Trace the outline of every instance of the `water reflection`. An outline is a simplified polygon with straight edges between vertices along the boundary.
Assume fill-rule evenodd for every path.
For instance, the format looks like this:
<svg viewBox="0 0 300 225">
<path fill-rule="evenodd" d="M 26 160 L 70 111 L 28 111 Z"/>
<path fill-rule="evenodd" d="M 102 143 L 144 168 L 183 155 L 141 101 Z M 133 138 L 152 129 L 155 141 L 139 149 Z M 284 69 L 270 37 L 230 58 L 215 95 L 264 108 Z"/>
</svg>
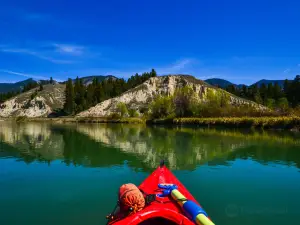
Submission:
<svg viewBox="0 0 300 225">
<path fill-rule="evenodd" d="M 197 165 L 204 164 L 228 165 L 233 160 L 251 158 L 261 163 L 278 162 L 288 165 L 295 165 L 300 169 L 300 152 L 296 149 L 300 147 L 299 134 L 279 132 L 218 130 L 212 129 L 177 128 L 151 127 L 139 125 L 113 125 L 103 124 L 53 125 L 46 123 L 22 123 L 18 124 L 1 122 L 0 127 L 0 157 L 13 157 L 28 163 L 35 161 L 46 162 L 50 164 L 54 160 L 60 160 L 69 165 L 78 165 L 90 167 L 104 167 L 122 164 L 126 161 L 133 168 L 138 169 L 151 170 L 156 167 L 161 159 L 166 159 L 171 169 L 195 169 Z"/>
</svg>

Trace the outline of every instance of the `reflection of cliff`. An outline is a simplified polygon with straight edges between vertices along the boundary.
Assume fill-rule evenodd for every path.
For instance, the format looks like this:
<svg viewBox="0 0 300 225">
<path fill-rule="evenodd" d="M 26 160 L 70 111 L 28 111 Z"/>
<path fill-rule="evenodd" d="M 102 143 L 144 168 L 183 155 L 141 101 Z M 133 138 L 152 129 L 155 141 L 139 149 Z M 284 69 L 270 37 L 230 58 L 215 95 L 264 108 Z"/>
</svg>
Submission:
<svg viewBox="0 0 300 225">
<path fill-rule="evenodd" d="M 205 163 L 219 165 L 225 165 L 232 160 L 251 158 L 261 163 L 276 162 L 300 166 L 299 138 L 297 134 L 287 135 L 283 133 L 248 132 L 205 129 L 150 127 L 138 125 L 118 124 L 113 125 L 103 124 L 94 125 L 90 124 L 66 125 L 52 125 L 44 123 L 24 123 L 18 124 L 0 123 L 0 157 L 11 157 L 20 158 L 27 162 L 31 162 L 36 160 L 49 162 L 58 159 L 67 164 L 78 165 L 90 167 L 104 167 L 121 165 L 127 160 L 130 167 L 151 170 L 157 167 L 161 159 L 165 159 L 171 169 L 194 169 L 197 165 Z"/>
<path fill-rule="evenodd" d="M 142 126 L 117 126 L 106 126 L 100 125 L 96 126 L 86 125 L 77 126 L 77 131 L 90 137 L 90 138 L 107 146 L 111 146 L 115 148 L 118 148 L 121 152 L 133 155 L 137 157 L 141 160 L 148 166 L 152 168 L 157 166 L 162 158 L 160 153 L 154 150 L 152 144 L 152 134 L 148 131 L 146 127 Z M 174 157 L 174 152 L 166 152 L 165 157 L 171 164 Z"/>
<path fill-rule="evenodd" d="M 62 136 L 56 135 L 52 133 L 49 125 L 42 123 L 23 123 L 19 124 L 11 123 L 0 123 L 0 141 L 11 146 L 15 148 L 20 155 L 26 155 L 26 157 L 30 157 L 37 158 L 44 160 L 53 160 L 58 158 L 62 159 L 63 155 L 63 141 Z"/>
<path fill-rule="evenodd" d="M 176 128 L 172 129 L 160 128 L 151 128 L 143 126 L 117 125 L 78 125 L 77 131 L 88 136 L 92 139 L 103 144 L 117 148 L 121 151 L 135 156 L 146 165 L 151 168 L 155 168 L 161 159 L 167 159 L 169 166 L 173 169 L 194 169 L 198 164 L 209 163 L 226 164 L 229 160 L 233 160 L 237 158 L 252 158 L 260 162 L 269 161 L 280 161 L 285 162 L 288 155 L 294 155 L 290 159 L 298 165 L 300 160 L 300 152 L 292 149 L 300 144 L 297 136 L 291 135 L 290 136 L 283 133 L 273 133 L 246 131 L 235 131 L 207 129 Z"/>
<path fill-rule="evenodd" d="M 116 147 L 120 149 L 120 151 L 134 155 L 146 165 L 154 169 L 159 163 L 161 159 L 167 160 L 170 168 L 174 169 L 191 168 L 189 169 L 195 168 L 197 164 L 207 162 L 216 157 L 222 157 L 230 152 L 247 144 L 240 140 L 234 141 L 224 138 L 216 141 L 214 136 L 209 137 L 205 136 L 199 136 L 179 130 L 167 129 L 155 129 L 142 126 L 116 125 L 104 126 L 106 125 L 81 125 L 77 127 L 77 131 L 87 135 L 94 140 L 105 144 L 106 145 Z"/>
</svg>

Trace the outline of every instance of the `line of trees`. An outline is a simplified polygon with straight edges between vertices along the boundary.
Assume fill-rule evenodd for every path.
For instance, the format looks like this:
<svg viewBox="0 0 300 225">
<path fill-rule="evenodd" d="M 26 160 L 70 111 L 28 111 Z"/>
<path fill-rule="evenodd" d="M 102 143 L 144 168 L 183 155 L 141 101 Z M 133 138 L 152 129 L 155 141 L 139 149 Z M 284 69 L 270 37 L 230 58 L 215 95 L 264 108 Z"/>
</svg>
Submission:
<svg viewBox="0 0 300 225">
<path fill-rule="evenodd" d="M 244 85 L 240 88 L 233 85 L 229 85 L 224 89 L 229 92 L 240 97 L 248 99 L 264 105 L 270 108 L 275 108 L 283 104 L 287 104 L 287 107 L 292 107 L 294 108 L 300 105 L 300 75 L 297 75 L 293 81 L 285 80 L 283 88 L 276 83 L 274 85 L 271 83 L 267 85 L 263 84 L 259 87 L 258 85 L 253 85 L 248 87 Z"/>
<path fill-rule="evenodd" d="M 94 78 L 93 82 L 87 86 L 84 85 L 82 80 L 77 77 L 74 83 L 72 79 L 68 79 L 66 85 L 66 89 L 65 93 L 66 99 L 64 106 L 64 110 L 67 114 L 71 115 L 76 114 L 93 106 L 107 99 L 118 96 L 124 92 L 141 84 L 147 80 L 152 77 L 156 77 L 157 75 L 156 71 L 152 68 L 151 72 L 145 72 L 140 75 L 137 73 L 129 78 L 126 82 L 126 80 L 112 77 L 108 78 L 103 81 L 99 82 L 97 78 Z"/>
<path fill-rule="evenodd" d="M 2 103 L 11 98 L 15 96 L 20 94 L 22 92 L 20 91 L 11 91 L 13 92 L 1 93 L 0 94 L 0 103 Z"/>
</svg>

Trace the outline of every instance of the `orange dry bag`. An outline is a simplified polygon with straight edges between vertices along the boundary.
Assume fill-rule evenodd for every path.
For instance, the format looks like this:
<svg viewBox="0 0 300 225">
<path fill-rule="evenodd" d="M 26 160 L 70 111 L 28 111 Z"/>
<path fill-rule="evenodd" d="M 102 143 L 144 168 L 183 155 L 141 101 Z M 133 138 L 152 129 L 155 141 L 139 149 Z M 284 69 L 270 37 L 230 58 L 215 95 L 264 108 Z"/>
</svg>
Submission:
<svg viewBox="0 0 300 225">
<path fill-rule="evenodd" d="M 121 211 L 125 212 L 134 213 L 135 213 L 141 210 L 145 207 L 145 200 L 143 195 L 141 191 L 133 184 L 129 183 L 130 184 L 125 184 L 120 187 L 119 192 L 119 200 Z"/>
</svg>

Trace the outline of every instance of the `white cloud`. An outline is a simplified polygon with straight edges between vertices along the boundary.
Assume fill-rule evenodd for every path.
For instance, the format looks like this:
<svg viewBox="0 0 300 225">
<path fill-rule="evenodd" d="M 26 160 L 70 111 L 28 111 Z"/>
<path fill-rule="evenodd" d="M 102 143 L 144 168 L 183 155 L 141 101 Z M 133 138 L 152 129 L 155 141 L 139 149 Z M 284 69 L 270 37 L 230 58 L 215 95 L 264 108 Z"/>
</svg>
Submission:
<svg viewBox="0 0 300 225">
<path fill-rule="evenodd" d="M 170 67 L 171 70 L 180 71 L 180 70 L 185 68 L 185 67 L 191 63 L 192 63 L 192 60 L 190 59 L 182 59 L 184 60 L 180 60 L 175 63 L 172 67 Z"/>
<path fill-rule="evenodd" d="M 85 48 L 82 46 L 73 45 L 61 44 L 53 44 L 54 48 L 55 46 L 56 51 L 63 54 L 67 54 L 75 56 L 78 56 L 83 54 Z"/>
<path fill-rule="evenodd" d="M 284 70 L 283 73 L 288 73 L 292 70 L 288 68 Z"/>
<path fill-rule="evenodd" d="M 171 74 L 184 73 L 188 73 L 190 66 L 196 62 L 196 60 L 187 58 L 185 59 L 183 59 L 179 60 L 172 64 L 165 67 L 163 67 L 157 68 L 158 75 L 159 74 L 163 75 L 166 74 Z"/>
<path fill-rule="evenodd" d="M 50 79 L 44 76 L 35 75 L 23 73 L 11 71 L 9 70 L 0 70 L 0 72 L 6 73 L 9 74 L 21 76 L 35 79 Z"/>
<path fill-rule="evenodd" d="M 0 51 L 4 52 L 13 53 L 17 53 L 31 55 L 44 60 L 57 64 L 68 64 L 75 63 L 74 61 L 70 60 L 57 59 L 53 57 L 47 56 L 44 54 L 40 52 L 32 50 L 33 49 L 17 48 L 1 48 L 1 45 L 0 47 Z"/>
</svg>

